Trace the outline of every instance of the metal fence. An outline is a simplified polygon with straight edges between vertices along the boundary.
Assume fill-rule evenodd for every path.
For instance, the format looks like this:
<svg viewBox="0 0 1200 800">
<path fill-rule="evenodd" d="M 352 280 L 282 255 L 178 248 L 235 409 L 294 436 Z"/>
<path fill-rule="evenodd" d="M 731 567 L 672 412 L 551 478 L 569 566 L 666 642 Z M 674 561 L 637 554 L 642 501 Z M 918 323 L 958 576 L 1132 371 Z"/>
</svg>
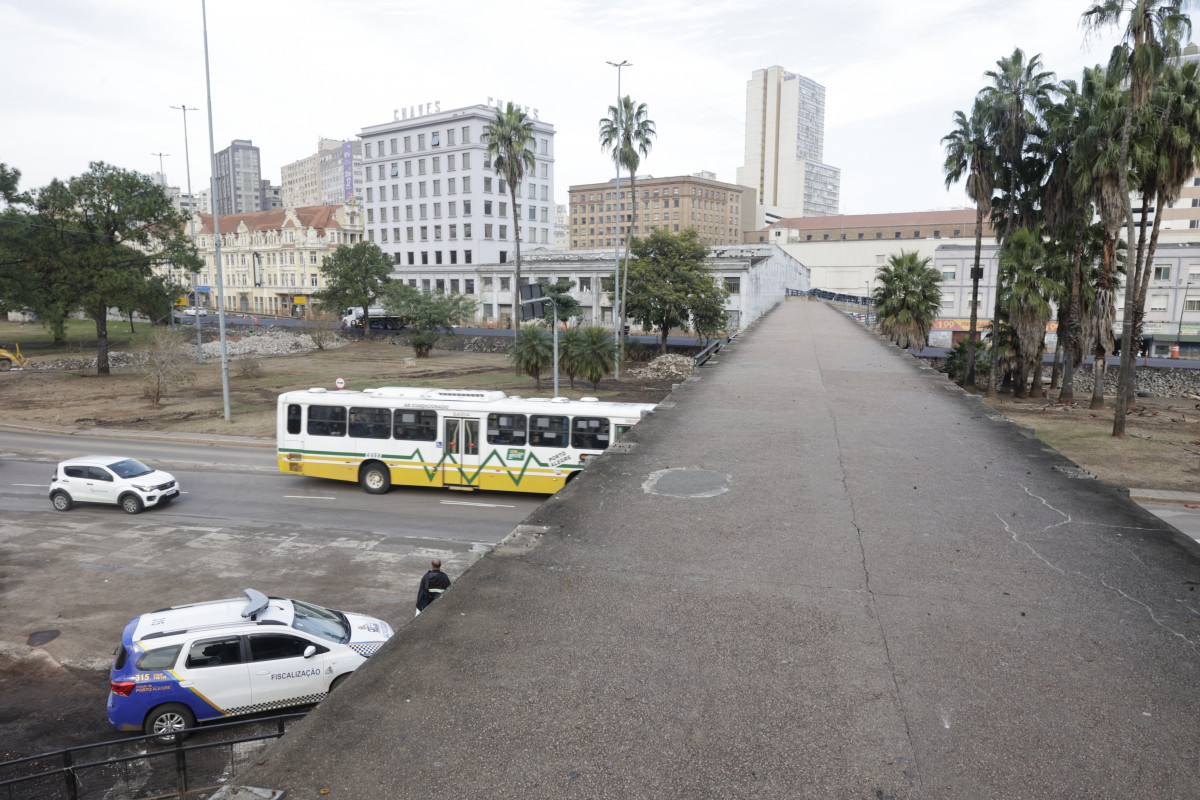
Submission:
<svg viewBox="0 0 1200 800">
<path fill-rule="evenodd" d="M 174 745 L 156 745 L 154 736 L 141 736 L 77 747 L 0 763 L 0 797 L 4 800 L 163 800 L 207 800 L 255 760 L 273 739 L 280 737 L 291 723 L 305 716 L 304 712 L 201 727 L 187 731 L 188 736 L 177 734 Z"/>
</svg>

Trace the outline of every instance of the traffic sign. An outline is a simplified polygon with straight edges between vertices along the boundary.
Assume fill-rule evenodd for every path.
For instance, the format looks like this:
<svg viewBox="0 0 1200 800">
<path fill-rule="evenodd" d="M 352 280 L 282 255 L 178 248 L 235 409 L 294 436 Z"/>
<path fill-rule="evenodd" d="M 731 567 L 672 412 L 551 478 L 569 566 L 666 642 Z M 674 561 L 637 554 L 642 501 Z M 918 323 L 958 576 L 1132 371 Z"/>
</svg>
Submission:
<svg viewBox="0 0 1200 800">
<path fill-rule="evenodd" d="M 340 390 L 345 388 L 346 384 L 345 378 L 340 377 L 335 378 L 335 387 Z"/>
</svg>

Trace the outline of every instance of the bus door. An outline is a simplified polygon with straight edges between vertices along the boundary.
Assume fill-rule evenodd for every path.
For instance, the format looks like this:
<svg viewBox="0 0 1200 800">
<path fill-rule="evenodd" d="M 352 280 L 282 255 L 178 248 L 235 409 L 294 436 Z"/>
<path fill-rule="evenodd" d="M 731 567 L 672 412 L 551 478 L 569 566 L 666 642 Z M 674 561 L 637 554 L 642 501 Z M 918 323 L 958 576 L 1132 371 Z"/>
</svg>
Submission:
<svg viewBox="0 0 1200 800">
<path fill-rule="evenodd" d="M 479 486 L 478 474 L 480 461 L 480 449 L 479 442 L 480 420 L 468 418 L 449 418 L 444 419 L 443 460 L 443 483 L 447 486 Z"/>
</svg>

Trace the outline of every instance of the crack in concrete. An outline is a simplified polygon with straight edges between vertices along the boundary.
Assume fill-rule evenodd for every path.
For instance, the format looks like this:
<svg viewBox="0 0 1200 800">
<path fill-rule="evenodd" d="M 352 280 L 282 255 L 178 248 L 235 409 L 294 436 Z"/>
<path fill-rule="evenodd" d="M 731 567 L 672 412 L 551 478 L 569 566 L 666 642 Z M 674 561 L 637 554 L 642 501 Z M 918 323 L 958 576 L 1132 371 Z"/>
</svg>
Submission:
<svg viewBox="0 0 1200 800">
<path fill-rule="evenodd" d="M 1118 586 L 1111 584 L 1102 576 L 1093 576 L 1078 570 L 1068 571 L 1054 564 L 1046 558 L 1029 543 L 1020 538 L 1020 532 L 1013 529 L 999 513 L 992 512 L 1002 524 L 1014 542 L 1023 546 L 1048 567 L 1062 575 L 1071 574 L 1089 581 L 1094 581 L 1128 601 L 1142 607 L 1151 620 L 1162 629 L 1185 642 L 1193 652 L 1197 652 L 1197 642 L 1181 632 L 1173 629 L 1156 614 L 1154 608 L 1144 601 L 1134 597 Z M 1071 515 L 1056 508 L 1044 498 L 1035 494 L 1022 484 L 1018 484 L 1030 496 L 1064 518 L 1059 522 L 1045 526 L 1038 532 L 1045 533 L 1073 521 Z M 1140 563 L 1144 564 L 1136 554 L 1130 553 Z"/>
</svg>

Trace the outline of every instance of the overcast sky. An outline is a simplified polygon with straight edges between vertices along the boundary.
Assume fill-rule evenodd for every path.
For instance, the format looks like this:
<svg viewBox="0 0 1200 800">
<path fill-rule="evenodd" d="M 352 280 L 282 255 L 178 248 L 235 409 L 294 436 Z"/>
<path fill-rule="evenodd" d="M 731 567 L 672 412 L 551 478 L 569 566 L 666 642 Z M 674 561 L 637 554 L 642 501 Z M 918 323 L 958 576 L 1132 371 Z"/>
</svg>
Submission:
<svg viewBox="0 0 1200 800">
<path fill-rule="evenodd" d="M 639 173 L 665 177 L 707 170 L 732 183 L 743 160 L 745 85 L 753 70 L 777 64 L 826 86 L 825 161 L 842 170 L 841 211 L 850 214 L 927 210 L 967 205 L 962 185 L 945 190 L 941 138 L 951 130 L 954 109 L 968 111 L 988 69 L 1019 46 L 1062 78 L 1078 78 L 1084 65 L 1106 61 L 1116 31 L 1086 41 L 1078 22 L 1088 0 L 856 0 L 845 2 L 735 0 L 208 0 L 207 18 L 215 147 L 220 151 L 234 138 L 251 139 L 262 151 L 263 177 L 278 185 L 282 165 L 314 153 L 318 137 L 349 139 L 368 126 L 390 121 L 396 108 L 437 101 L 446 110 L 501 98 L 538 109 L 541 120 L 555 125 L 555 196 L 564 203 L 571 184 L 608 180 L 614 168 L 597 144 L 597 122 L 617 96 L 617 71 L 605 61 L 631 61 L 621 72 L 621 92 L 647 105 L 659 137 Z M 1 51 L 0 160 L 22 171 L 24 189 L 81 173 L 96 159 L 148 174 L 158 171 L 161 152 L 168 183 L 186 188 L 183 115 L 169 106 L 197 107 L 187 115 L 193 190 L 205 188 L 211 168 L 201 0 L 0 0 Z"/>
</svg>

